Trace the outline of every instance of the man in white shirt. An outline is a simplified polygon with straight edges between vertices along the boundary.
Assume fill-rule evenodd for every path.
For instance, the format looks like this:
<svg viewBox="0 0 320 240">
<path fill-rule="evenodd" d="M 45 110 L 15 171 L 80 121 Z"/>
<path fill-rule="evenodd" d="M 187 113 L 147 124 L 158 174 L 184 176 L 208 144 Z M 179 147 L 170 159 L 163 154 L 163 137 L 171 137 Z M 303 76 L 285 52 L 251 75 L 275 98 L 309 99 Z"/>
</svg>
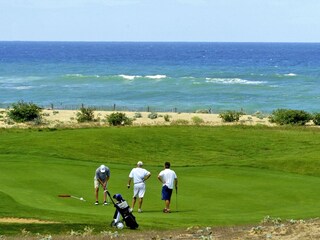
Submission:
<svg viewBox="0 0 320 240">
<path fill-rule="evenodd" d="M 130 188 L 131 182 L 132 181 L 133 181 L 134 187 L 134 193 L 132 201 L 132 206 L 131 211 L 133 211 L 136 201 L 137 197 L 139 198 L 138 207 L 138 213 L 142 213 L 142 208 L 143 199 L 146 189 L 145 181 L 151 176 L 150 172 L 143 168 L 142 169 L 143 164 L 140 160 L 137 164 L 137 167 L 133 168 L 130 173 L 127 187 Z"/>
<path fill-rule="evenodd" d="M 165 162 L 165 169 L 160 172 L 158 176 L 159 181 L 163 184 L 162 189 L 162 200 L 166 201 L 165 202 L 165 207 L 163 210 L 164 213 L 170 213 L 170 204 L 173 188 L 174 186 L 177 192 L 177 187 L 178 181 L 176 173 L 172 170 L 170 168 L 170 162 Z"/>
</svg>

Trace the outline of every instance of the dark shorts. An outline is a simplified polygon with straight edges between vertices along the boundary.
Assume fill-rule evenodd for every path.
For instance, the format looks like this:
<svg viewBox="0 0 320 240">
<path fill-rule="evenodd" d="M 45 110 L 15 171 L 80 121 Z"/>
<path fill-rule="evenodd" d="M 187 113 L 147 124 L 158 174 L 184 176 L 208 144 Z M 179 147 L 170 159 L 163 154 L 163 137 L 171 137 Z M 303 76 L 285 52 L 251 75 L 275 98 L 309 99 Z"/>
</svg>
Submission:
<svg viewBox="0 0 320 240">
<path fill-rule="evenodd" d="M 162 187 L 162 200 L 171 200 L 171 197 L 173 189 L 169 189 L 166 185 Z"/>
</svg>

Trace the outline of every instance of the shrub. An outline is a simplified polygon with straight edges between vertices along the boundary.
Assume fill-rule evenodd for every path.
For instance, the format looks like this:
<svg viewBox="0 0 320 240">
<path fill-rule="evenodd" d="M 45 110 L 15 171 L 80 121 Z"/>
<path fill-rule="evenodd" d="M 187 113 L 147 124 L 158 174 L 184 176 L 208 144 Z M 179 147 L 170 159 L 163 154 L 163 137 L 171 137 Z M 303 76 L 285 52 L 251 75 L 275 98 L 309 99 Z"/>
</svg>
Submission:
<svg viewBox="0 0 320 240">
<path fill-rule="evenodd" d="M 193 116 L 192 118 L 192 122 L 196 125 L 199 125 L 204 123 L 204 120 L 201 118 L 197 116 Z"/>
<path fill-rule="evenodd" d="M 176 120 L 171 122 L 171 125 L 188 125 L 189 123 L 189 121 L 184 119 L 178 119 Z"/>
<path fill-rule="evenodd" d="M 313 121 L 315 125 L 320 125 L 320 113 L 315 113 L 313 116 Z"/>
<path fill-rule="evenodd" d="M 232 122 L 239 121 L 240 118 L 243 114 L 244 116 L 243 112 L 234 111 L 230 110 L 227 111 L 219 114 L 219 117 L 225 122 Z"/>
<path fill-rule="evenodd" d="M 94 121 L 94 109 L 89 107 L 88 108 L 82 107 L 80 108 L 80 112 L 77 113 L 77 121 L 80 122 L 89 122 Z"/>
<path fill-rule="evenodd" d="M 311 120 L 312 120 L 312 115 L 302 110 L 282 109 L 277 109 L 276 111 L 275 109 L 269 117 L 269 119 L 271 123 L 275 123 L 281 125 L 289 125 L 287 124 L 294 125 L 300 125 L 300 126 L 304 125 Z"/>
<path fill-rule="evenodd" d="M 170 121 L 170 115 L 166 114 L 163 116 L 165 121 L 168 122 Z"/>
<path fill-rule="evenodd" d="M 107 116 L 106 119 L 109 124 L 109 125 L 113 126 L 126 125 L 130 125 L 132 124 L 132 120 L 131 119 L 127 117 L 125 113 L 115 112 L 117 113 L 113 113 Z"/>
<path fill-rule="evenodd" d="M 154 112 L 153 112 L 149 114 L 148 117 L 148 118 L 152 119 L 156 119 L 158 116 L 158 114 Z"/>
<path fill-rule="evenodd" d="M 136 112 L 134 115 L 135 118 L 142 118 L 142 114 L 140 112 Z"/>
<path fill-rule="evenodd" d="M 37 126 L 38 125 L 44 124 L 43 119 L 40 117 L 38 117 L 32 120 L 32 124 Z"/>
<path fill-rule="evenodd" d="M 262 119 L 266 117 L 266 115 L 259 111 L 256 112 L 252 115 L 256 117 L 258 117 L 256 118 Z"/>
<path fill-rule="evenodd" d="M 8 111 L 8 117 L 12 120 L 16 122 L 23 122 L 34 121 L 32 120 L 37 119 L 41 118 L 41 108 L 35 104 L 31 103 L 25 103 L 24 101 L 20 101 L 17 103 L 13 103 L 12 105 L 12 109 Z"/>
<path fill-rule="evenodd" d="M 198 109 L 200 110 L 196 110 L 195 113 L 201 113 L 206 114 L 210 113 L 210 110 L 206 109 Z"/>
</svg>

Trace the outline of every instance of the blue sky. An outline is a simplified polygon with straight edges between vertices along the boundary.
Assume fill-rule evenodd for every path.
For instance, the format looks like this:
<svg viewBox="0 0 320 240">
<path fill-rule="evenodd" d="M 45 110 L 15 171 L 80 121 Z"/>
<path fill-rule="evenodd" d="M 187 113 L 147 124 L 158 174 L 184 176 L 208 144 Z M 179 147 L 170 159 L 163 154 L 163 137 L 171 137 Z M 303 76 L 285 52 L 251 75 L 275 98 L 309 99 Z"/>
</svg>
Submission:
<svg viewBox="0 0 320 240">
<path fill-rule="evenodd" d="M 195 41 L 218 42 L 320 42 L 320 0 L 0 0 L 0 40 L 57 41 Z"/>
</svg>

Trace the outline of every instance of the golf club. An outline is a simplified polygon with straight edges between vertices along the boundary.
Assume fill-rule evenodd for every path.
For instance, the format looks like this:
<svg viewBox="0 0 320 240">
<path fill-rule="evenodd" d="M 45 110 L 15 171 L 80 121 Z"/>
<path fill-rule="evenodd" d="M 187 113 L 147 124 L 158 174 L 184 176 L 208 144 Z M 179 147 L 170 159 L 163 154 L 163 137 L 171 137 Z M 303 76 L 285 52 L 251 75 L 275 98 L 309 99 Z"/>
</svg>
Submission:
<svg viewBox="0 0 320 240">
<path fill-rule="evenodd" d="M 58 196 L 58 197 L 62 197 L 66 198 L 69 197 L 80 200 L 81 201 L 87 201 L 82 197 L 77 197 L 72 195 L 66 194 L 61 194 L 59 195 Z"/>
<path fill-rule="evenodd" d="M 177 196 L 178 188 L 176 186 L 176 210 L 178 213 L 178 197 Z"/>
<path fill-rule="evenodd" d="M 106 187 L 104 187 L 104 183 L 99 179 L 98 178 L 99 183 L 100 183 L 104 190 L 104 193 L 108 192 L 107 191 Z M 107 195 L 106 197 L 106 202 L 107 200 Z"/>
</svg>

